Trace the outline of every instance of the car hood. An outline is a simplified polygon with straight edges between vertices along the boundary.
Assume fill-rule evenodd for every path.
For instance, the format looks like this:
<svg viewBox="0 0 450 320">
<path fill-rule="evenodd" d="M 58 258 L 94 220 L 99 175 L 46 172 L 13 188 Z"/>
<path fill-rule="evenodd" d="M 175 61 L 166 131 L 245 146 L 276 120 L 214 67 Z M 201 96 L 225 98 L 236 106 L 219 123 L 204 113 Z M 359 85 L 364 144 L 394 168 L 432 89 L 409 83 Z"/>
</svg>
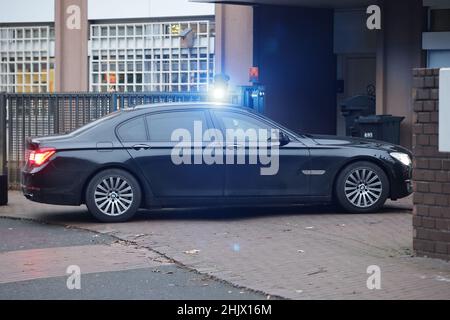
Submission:
<svg viewBox="0 0 450 320">
<path fill-rule="evenodd" d="M 316 143 L 320 145 L 333 146 L 340 147 L 344 146 L 349 147 L 370 148 L 375 149 L 381 149 L 390 152 L 401 152 L 406 153 L 412 156 L 411 151 L 401 146 L 382 141 L 352 137 L 347 137 L 327 135 L 307 135 L 307 137 L 311 139 Z"/>
</svg>

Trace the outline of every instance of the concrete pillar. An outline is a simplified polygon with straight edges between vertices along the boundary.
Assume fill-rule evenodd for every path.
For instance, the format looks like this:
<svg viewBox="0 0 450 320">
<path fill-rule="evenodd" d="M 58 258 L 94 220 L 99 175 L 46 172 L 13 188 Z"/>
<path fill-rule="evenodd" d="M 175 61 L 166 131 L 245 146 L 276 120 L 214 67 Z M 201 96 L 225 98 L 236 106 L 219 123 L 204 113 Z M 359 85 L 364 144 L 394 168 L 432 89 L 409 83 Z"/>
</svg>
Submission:
<svg viewBox="0 0 450 320">
<path fill-rule="evenodd" d="M 55 72 L 56 92 L 88 91 L 88 27 L 87 0 L 55 0 L 55 57 Z"/>
<path fill-rule="evenodd" d="M 249 69 L 253 64 L 253 7 L 245 5 L 216 4 L 216 36 L 215 40 L 216 64 L 216 73 L 224 73 L 230 76 L 230 85 L 249 85 L 249 78 L 248 73 Z"/>
<path fill-rule="evenodd" d="M 406 117 L 401 126 L 401 144 L 406 147 L 410 148 L 412 144 L 412 122 L 413 116 L 411 92 L 412 88 L 412 84 L 411 69 L 424 66 L 424 58 L 422 48 L 422 35 L 425 18 L 424 11 L 421 0 L 397 0 L 395 1 L 385 1 L 382 5 L 382 16 L 383 20 L 382 31 L 378 38 L 377 63 L 377 114 L 389 114 Z"/>
<path fill-rule="evenodd" d="M 381 15 L 382 23 L 382 30 L 376 30 L 376 48 L 376 114 L 384 114 L 385 110 L 385 93 L 384 89 L 385 81 L 385 59 L 384 36 L 385 17 L 384 13 L 385 9 L 384 5 L 384 1 L 378 1 L 377 5 L 378 4 L 381 8 L 382 16 Z"/>
</svg>

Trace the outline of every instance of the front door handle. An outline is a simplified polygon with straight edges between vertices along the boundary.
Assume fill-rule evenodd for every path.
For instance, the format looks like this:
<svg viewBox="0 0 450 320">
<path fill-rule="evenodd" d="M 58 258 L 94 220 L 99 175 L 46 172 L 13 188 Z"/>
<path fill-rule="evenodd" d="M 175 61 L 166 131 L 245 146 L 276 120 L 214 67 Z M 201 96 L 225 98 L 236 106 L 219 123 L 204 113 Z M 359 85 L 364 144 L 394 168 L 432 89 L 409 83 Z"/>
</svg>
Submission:
<svg viewBox="0 0 450 320">
<path fill-rule="evenodd" d="M 137 145 L 133 145 L 132 148 L 137 151 L 140 151 L 138 150 L 142 149 L 146 150 L 152 148 L 149 145 L 145 144 L 135 144 Z"/>
</svg>

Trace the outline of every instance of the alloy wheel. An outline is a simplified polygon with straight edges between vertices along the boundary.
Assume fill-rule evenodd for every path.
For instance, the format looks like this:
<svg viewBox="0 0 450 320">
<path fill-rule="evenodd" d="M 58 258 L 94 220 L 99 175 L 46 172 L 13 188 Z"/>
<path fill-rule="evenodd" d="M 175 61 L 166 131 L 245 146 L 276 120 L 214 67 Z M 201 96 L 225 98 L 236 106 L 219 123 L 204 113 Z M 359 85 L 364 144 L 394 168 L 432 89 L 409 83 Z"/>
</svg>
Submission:
<svg viewBox="0 0 450 320">
<path fill-rule="evenodd" d="M 106 215 L 111 216 L 119 216 L 126 212 L 131 206 L 133 202 L 133 190 L 131 186 L 124 178 L 117 176 L 112 176 L 103 179 L 95 188 L 94 199 L 96 205 L 99 210 Z"/>
<path fill-rule="evenodd" d="M 376 172 L 368 168 L 357 168 L 350 173 L 347 178 L 345 182 L 345 193 L 346 197 L 350 203 L 359 208 L 366 208 L 370 207 L 378 201 L 381 197 L 383 189 L 382 181 Z"/>
</svg>

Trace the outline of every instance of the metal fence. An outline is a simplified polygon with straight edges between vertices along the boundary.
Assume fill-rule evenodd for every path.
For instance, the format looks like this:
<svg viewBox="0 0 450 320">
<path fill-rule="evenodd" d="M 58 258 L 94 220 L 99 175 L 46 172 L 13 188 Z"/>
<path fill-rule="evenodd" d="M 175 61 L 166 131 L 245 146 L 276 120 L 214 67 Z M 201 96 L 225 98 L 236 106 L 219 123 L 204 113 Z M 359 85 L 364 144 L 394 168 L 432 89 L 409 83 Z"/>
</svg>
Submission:
<svg viewBox="0 0 450 320">
<path fill-rule="evenodd" d="M 67 133 L 75 129 L 118 109 L 133 107 L 137 105 L 167 102 L 185 102 L 208 101 L 207 93 L 169 93 L 151 92 L 149 93 L 67 93 L 45 94 L 0 94 L 0 108 L 7 109 L 7 128 L 6 133 L 0 133 L 0 139 L 6 140 L 7 148 L 7 157 L 8 169 L 9 187 L 16 189 L 20 187 L 20 168 L 24 165 L 25 153 L 25 141 L 27 137 L 42 136 Z M 254 100 L 248 99 L 250 90 L 244 87 L 241 92 L 230 96 L 231 103 L 255 107 Z"/>
</svg>

